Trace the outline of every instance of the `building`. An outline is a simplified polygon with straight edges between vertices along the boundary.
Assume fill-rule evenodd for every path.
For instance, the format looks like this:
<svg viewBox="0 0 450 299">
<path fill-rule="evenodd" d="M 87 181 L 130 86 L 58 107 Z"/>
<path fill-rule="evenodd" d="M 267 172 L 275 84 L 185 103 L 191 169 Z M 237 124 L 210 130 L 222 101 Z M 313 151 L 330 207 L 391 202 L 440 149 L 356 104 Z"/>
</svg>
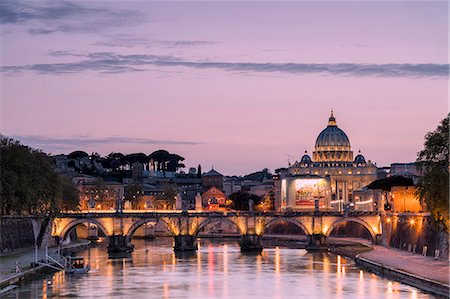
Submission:
<svg viewBox="0 0 450 299">
<path fill-rule="evenodd" d="M 139 162 L 134 162 L 132 165 L 132 178 L 134 183 L 138 183 L 142 184 L 143 180 L 144 166 L 144 164 Z"/>
<path fill-rule="evenodd" d="M 386 197 L 388 193 L 380 189 L 368 189 L 364 188 L 363 190 L 354 190 L 353 194 L 354 196 L 354 202 L 349 205 L 356 211 L 380 212 L 384 210 L 384 206 L 386 202 Z"/>
<path fill-rule="evenodd" d="M 223 185 L 223 189 L 224 193 L 228 196 L 236 192 L 241 191 L 241 183 L 239 179 L 235 177 L 226 177 L 224 180 Z"/>
<path fill-rule="evenodd" d="M 414 162 L 410 162 L 412 163 L 395 163 L 391 164 L 389 176 L 402 176 L 407 177 L 413 179 L 414 184 L 418 183 L 422 175 L 417 168 L 417 164 Z"/>
<path fill-rule="evenodd" d="M 124 185 L 119 183 L 113 182 L 104 182 L 97 180 L 95 182 L 89 181 L 78 180 L 77 186 L 80 192 L 79 195 L 80 202 L 80 206 L 81 210 L 115 210 L 119 207 L 119 203 L 126 204 L 123 202 L 124 196 Z"/>
<path fill-rule="evenodd" d="M 158 197 L 162 197 L 164 194 L 164 187 L 161 185 L 142 184 L 142 195 L 138 197 L 134 204 L 133 210 L 134 209 L 142 210 L 151 209 L 156 209 L 155 201 Z"/>
<path fill-rule="evenodd" d="M 205 210 L 217 210 L 224 209 L 226 202 L 227 197 L 226 196 L 222 191 L 217 188 L 217 187 L 214 186 L 202 194 L 202 203 Z"/>
<path fill-rule="evenodd" d="M 425 211 L 425 209 L 417 195 L 417 188 L 414 186 L 392 186 L 390 194 L 390 200 L 392 204 L 392 212 L 420 212 Z"/>
<path fill-rule="evenodd" d="M 289 176 L 281 180 L 281 200 L 283 209 L 288 210 L 295 210 L 300 211 L 304 210 L 309 211 L 314 210 L 316 206 L 321 210 L 331 210 L 330 201 L 331 196 L 330 187 L 330 180 L 328 177 L 324 178 L 312 175 L 299 175 L 297 176 Z"/>
<path fill-rule="evenodd" d="M 365 157 L 359 152 L 354 159 L 349 139 L 345 132 L 338 127 L 338 126 L 332 110 L 327 127 L 321 131 L 316 140 L 312 158 L 305 152 L 301 159 L 288 168 L 287 173 L 284 174 L 285 177 L 306 176 L 315 176 L 329 180 L 330 186 L 330 210 L 341 211 L 351 206 L 349 205 L 354 202 L 353 191 L 361 189 L 376 179 L 377 179 L 377 167 L 370 160 L 366 161 Z M 281 208 L 287 203 L 280 200 Z"/>
<path fill-rule="evenodd" d="M 196 208 L 196 198 L 199 193 L 201 188 L 199 186 L 195 185 L 190 185 L 192 186 L 187 186 L 180 188 L 180 192 L 179 194 L 181 198 L 181 209 L 184 210 L 195 210 Z"/>
<path fill-rule="evenodd" d="M 204 191 L 208 190 L 212 187 L 215 187 L 221 191 L 223 190 L 224 176 L 212 168 L 209 172 L 202 174 L 202 177 L 201 177 L 203 189 Z"/>
</svg>

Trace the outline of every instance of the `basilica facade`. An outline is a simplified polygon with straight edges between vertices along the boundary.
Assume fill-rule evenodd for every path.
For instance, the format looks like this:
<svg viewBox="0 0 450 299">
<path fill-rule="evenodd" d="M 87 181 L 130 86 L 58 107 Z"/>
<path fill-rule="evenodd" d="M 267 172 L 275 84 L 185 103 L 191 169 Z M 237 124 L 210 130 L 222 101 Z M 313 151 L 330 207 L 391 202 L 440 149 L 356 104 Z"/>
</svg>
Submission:
<svg viewBox="0 0 450 299">
<path fill-rule="evenodd" d="M 359 152 L 354 158 L 350 142 L 348 137 L 344 131 L 338 127 L 337 123 L 332 110 L 327 127 L 321 131 L 316 140 L 314 150 L 311 157 L 306 151 L 300 160 L 289 166 L 283 180 L 288 183 L 294 178 L 304 179 L 313 178 L 321 178 L 327 181 L 328 190 L 319 198 L 310 198 L 310 203 L 317 199 L 321 201 L 320 205 L 321 209 L 328 210 L 340 211 L 358 204 L 353 197 L 354 191 L 361 189 L 377 179 L 377 167 L 370 160 L 366 161 L 365 157 Z M 289 198 L 289 192 L 284 192 L 281 189 L 281 208 L 286 207 L 301 210 L 302 203 L 297 198 Z M 296 191 L 291 197 L 304 194 L 301 189 Z M 283 181 L 280 188 L 283 189 Z"/>
</svg>

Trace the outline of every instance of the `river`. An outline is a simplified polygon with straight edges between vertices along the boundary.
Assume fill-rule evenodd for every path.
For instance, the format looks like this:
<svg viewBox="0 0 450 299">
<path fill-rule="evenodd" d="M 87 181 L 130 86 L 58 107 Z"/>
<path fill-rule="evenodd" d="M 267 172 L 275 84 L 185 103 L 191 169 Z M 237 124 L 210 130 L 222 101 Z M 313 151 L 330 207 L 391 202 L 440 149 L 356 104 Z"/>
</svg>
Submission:
<svg viewBox="0 0 450 299">
<path fill-rule="evenodd" d="M 359 269 L 352 260 L 328 253 L 308 253 L 302 249 L 270 246 L 264 249 L 261 255 L 242 254 L 237 241 L 230 240 L 222 241 L 206 239 L 199 240 L 199 250 L 191 255 L 176 256 L 172 249 L 172 240 L 168 238 L 157 238 L 153 241 L 133 240 L 135 250 L 131 259 L 109 260 L 104 245 L 77 254 L 90 261 L 91 271 L 86 275 L 70 275 L 60 272 L 35 281 L 26 283 L 16 289 L 5 294 L 2 298 L 75 298 L 247 298 L 251 299 L 270 298 L 434 298 L 432 296 L 412 287 L 388 280 Z"/>
</svg>

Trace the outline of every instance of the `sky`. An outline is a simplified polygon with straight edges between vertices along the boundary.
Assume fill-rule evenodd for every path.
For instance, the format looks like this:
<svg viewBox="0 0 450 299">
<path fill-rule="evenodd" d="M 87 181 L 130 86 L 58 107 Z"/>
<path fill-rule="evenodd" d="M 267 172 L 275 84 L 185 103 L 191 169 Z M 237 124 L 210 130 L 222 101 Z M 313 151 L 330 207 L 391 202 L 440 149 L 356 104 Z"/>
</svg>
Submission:
<svg viewBox="0 0 450 299">
<path fill-rule="evenodd" d="M 390 1 L 270 2 L 225 2 L 65 1 L 1 1 L 0 133 L 52 154 L 82 150 L 106 155 L 111 152 L 143 152 L 148 154 L 161 148 L 185 157 L 186 167 L 196 167 L 199 163 L 205 171 L 212 167 L 225 175 L 240 175 L 268 168 L 273 170 L 300 159 L 306 149 L 311 154 L 318 135 L 326 126 L 332 108 L 339 127 L 348 135 L 355 155 L 359 148 L 365 157 L 380 166 L 401 162 L 412 162 L 423 147 L 425 133 L 435 129 L 448 112 L 449 83 L 448 44 L 449 10 L 447 1 L 433 2 Z"/>
</svg>

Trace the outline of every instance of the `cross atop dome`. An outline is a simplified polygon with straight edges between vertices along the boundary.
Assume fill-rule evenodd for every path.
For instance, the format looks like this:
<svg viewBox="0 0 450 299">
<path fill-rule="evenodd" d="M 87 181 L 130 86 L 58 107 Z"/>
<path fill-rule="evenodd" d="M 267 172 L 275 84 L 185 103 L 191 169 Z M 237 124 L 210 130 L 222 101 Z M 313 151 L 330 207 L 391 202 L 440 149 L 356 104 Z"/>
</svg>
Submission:
<svg viewBox="0 0 450 299">
<path fill-rule="evenodd" d="M 333 109 L 331 109 L 331 114 L 329 118 L 328 125 L 329 126 L 337 126 L 336 120 L 334 116 Z"/>
</svg>

